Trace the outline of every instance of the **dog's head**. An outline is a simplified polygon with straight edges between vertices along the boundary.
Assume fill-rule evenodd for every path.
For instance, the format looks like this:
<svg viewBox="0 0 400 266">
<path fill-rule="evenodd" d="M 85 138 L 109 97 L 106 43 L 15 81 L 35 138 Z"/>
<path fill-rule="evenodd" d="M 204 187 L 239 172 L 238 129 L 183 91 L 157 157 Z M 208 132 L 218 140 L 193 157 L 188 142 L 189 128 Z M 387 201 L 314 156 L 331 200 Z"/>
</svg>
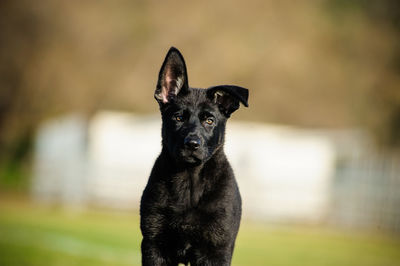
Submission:
<svg viewBox="0 0 400 266">
<path fill-rule="evenodd" d="M 162 130 L 163 146 L 177 162 L 192 164 L 200 164 L 208 160 L 217 150 L 221 148 L 224 142 L 224 136 L 226 121 L 234 111 L 239 108 L 240 102 L 247 107 L 248 94 L 248 90 L 239 86 L 225 85 L 217 86 L 206 89 L 190 88 L 188 84 L 188 80 L 185 62 L 182 55 L 177 49 L 172 47 L 169 51 L 164 61 L 160 71 L 156 90 L 155 91 L 155 98 L 159 103 L 163 121 Z"/>
</svg>

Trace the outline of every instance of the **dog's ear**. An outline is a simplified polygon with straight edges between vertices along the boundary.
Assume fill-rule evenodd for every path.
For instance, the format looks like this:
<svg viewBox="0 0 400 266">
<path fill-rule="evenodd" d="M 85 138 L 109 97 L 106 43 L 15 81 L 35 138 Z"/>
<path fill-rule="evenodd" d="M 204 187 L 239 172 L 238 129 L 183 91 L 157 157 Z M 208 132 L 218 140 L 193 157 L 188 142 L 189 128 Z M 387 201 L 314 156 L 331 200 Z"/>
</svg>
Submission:
<svg viewBox="0 0 400 266">
<path fill-rule="evenodd" d="M 239 108 L 241 102 L 244 106 L 248 107 L 248 97 L 249 93 L 247 89 L 237 86 L 231 85 L 221 85 L 219 86 L 211 87 L 207 89 L 207 94 L 209 98 L 218 104 L 220 110 L 226 117 L 230 117 L 231 114 Z"/>
<path fill-rule="evenodd" d="M 159 75 L 158 81 L 154 96 L 161 106 L 163 104 L 169 103 L 175 99 L 178 94 L 187 92 L 188 88 L 188 81 L 186 67 L 184 59 L 181 53 L 175 47 L 171 47 L 167 54 L 165 59 L 160 70 Z"/>
</svg>

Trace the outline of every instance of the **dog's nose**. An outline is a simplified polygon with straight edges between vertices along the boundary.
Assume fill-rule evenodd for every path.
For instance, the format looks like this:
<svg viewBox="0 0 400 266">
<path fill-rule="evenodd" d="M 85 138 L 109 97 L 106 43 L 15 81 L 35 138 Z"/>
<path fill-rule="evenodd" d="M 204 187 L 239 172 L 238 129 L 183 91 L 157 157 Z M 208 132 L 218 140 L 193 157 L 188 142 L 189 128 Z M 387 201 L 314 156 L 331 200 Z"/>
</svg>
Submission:
<svg viewBox="0 0 400 266">
<path fill-rule="evenodd" d="M 199 138 L 197 137 L 186 137 L 184 140 L 184 145 L 189 148 L 193 150 L 195 150 L 199 148 L 201 143 Z"/>
</svg>

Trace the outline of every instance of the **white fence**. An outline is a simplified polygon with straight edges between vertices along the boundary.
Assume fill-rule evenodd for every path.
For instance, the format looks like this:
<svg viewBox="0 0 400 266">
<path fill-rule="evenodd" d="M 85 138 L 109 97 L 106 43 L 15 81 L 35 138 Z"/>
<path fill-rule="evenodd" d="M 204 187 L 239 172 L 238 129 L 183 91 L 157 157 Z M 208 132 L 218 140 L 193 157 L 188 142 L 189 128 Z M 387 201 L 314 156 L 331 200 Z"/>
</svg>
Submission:
<svg viewBox="0 0 400 266">
<path fill-rule="evenodd" d="M 400 233 L 400 158 L 397 154 L 383 153 L 377 154 L 364 154 L 351 160 L 341 162 L 338 164 L 335 182 L 332 187 L 332 192 L 331 223 L 359 227 L 363 227 L 396 231 Z"/>
<path fill-rule="evenodd" d="M 273 221 L 318 223 L 325 222 L 354 226 L 380 226 L 390 229 L 399 230 L 400 205 L 399 194 L 400 173 L 398 157 L 365 156 L 368 145 L 360 134 L 352 131 L 335 133 L 261 124 L 229 121 L 227 127 L 225 150 L 237 177 L 243 200 L 243 213 L 246 218 Z M 36 199 L 48 202 L 60 202 L 67 205 L 87 206 L 91 204 L 122 209 L 138 209 L 140 197 L 155 159 L 161 150 L 161 123 L 159 115 L 153 116 L 136 116 L 131 114 L 110 112 L 100 112 L 88 122 L 78 116 L 69 116 L 45 123 L 37 133 L 33 194 Z"/>
</svg>

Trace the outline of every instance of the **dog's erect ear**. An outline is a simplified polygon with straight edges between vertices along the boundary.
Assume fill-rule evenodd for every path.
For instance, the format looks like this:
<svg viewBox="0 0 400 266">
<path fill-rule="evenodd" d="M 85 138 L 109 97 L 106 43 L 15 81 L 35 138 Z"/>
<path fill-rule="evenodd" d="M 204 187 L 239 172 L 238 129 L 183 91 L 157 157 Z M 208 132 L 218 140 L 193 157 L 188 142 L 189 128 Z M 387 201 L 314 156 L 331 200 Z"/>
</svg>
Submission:
<svg viewBox="0 0 400 266">
<path fill-rule="evenodd" d="M 219 86 L 211 87 L 207 89 L 207 93 L 208 97 L 218 104 L 221 111 L 226 117 L 230 117 L 231 114 L 239 108 L 241 102 L 244 106 L 248 107 L 248 97 L 249 93 L 247 89 L 237 86 L 231 85 L 221 85 Z"/>
<path fill-rule="evenodd" d="M 180 52 L 175 48 L 171 47 L 167 54 L 159 73 L 159 76 L 157 86 L 154 97 L 160 104 L 164 104 L 169 103 L 174 100 L 179 93 L 185 93 L 188 88 L 188 81 L 186 67 L 184 59 Z"/>
</svg>

